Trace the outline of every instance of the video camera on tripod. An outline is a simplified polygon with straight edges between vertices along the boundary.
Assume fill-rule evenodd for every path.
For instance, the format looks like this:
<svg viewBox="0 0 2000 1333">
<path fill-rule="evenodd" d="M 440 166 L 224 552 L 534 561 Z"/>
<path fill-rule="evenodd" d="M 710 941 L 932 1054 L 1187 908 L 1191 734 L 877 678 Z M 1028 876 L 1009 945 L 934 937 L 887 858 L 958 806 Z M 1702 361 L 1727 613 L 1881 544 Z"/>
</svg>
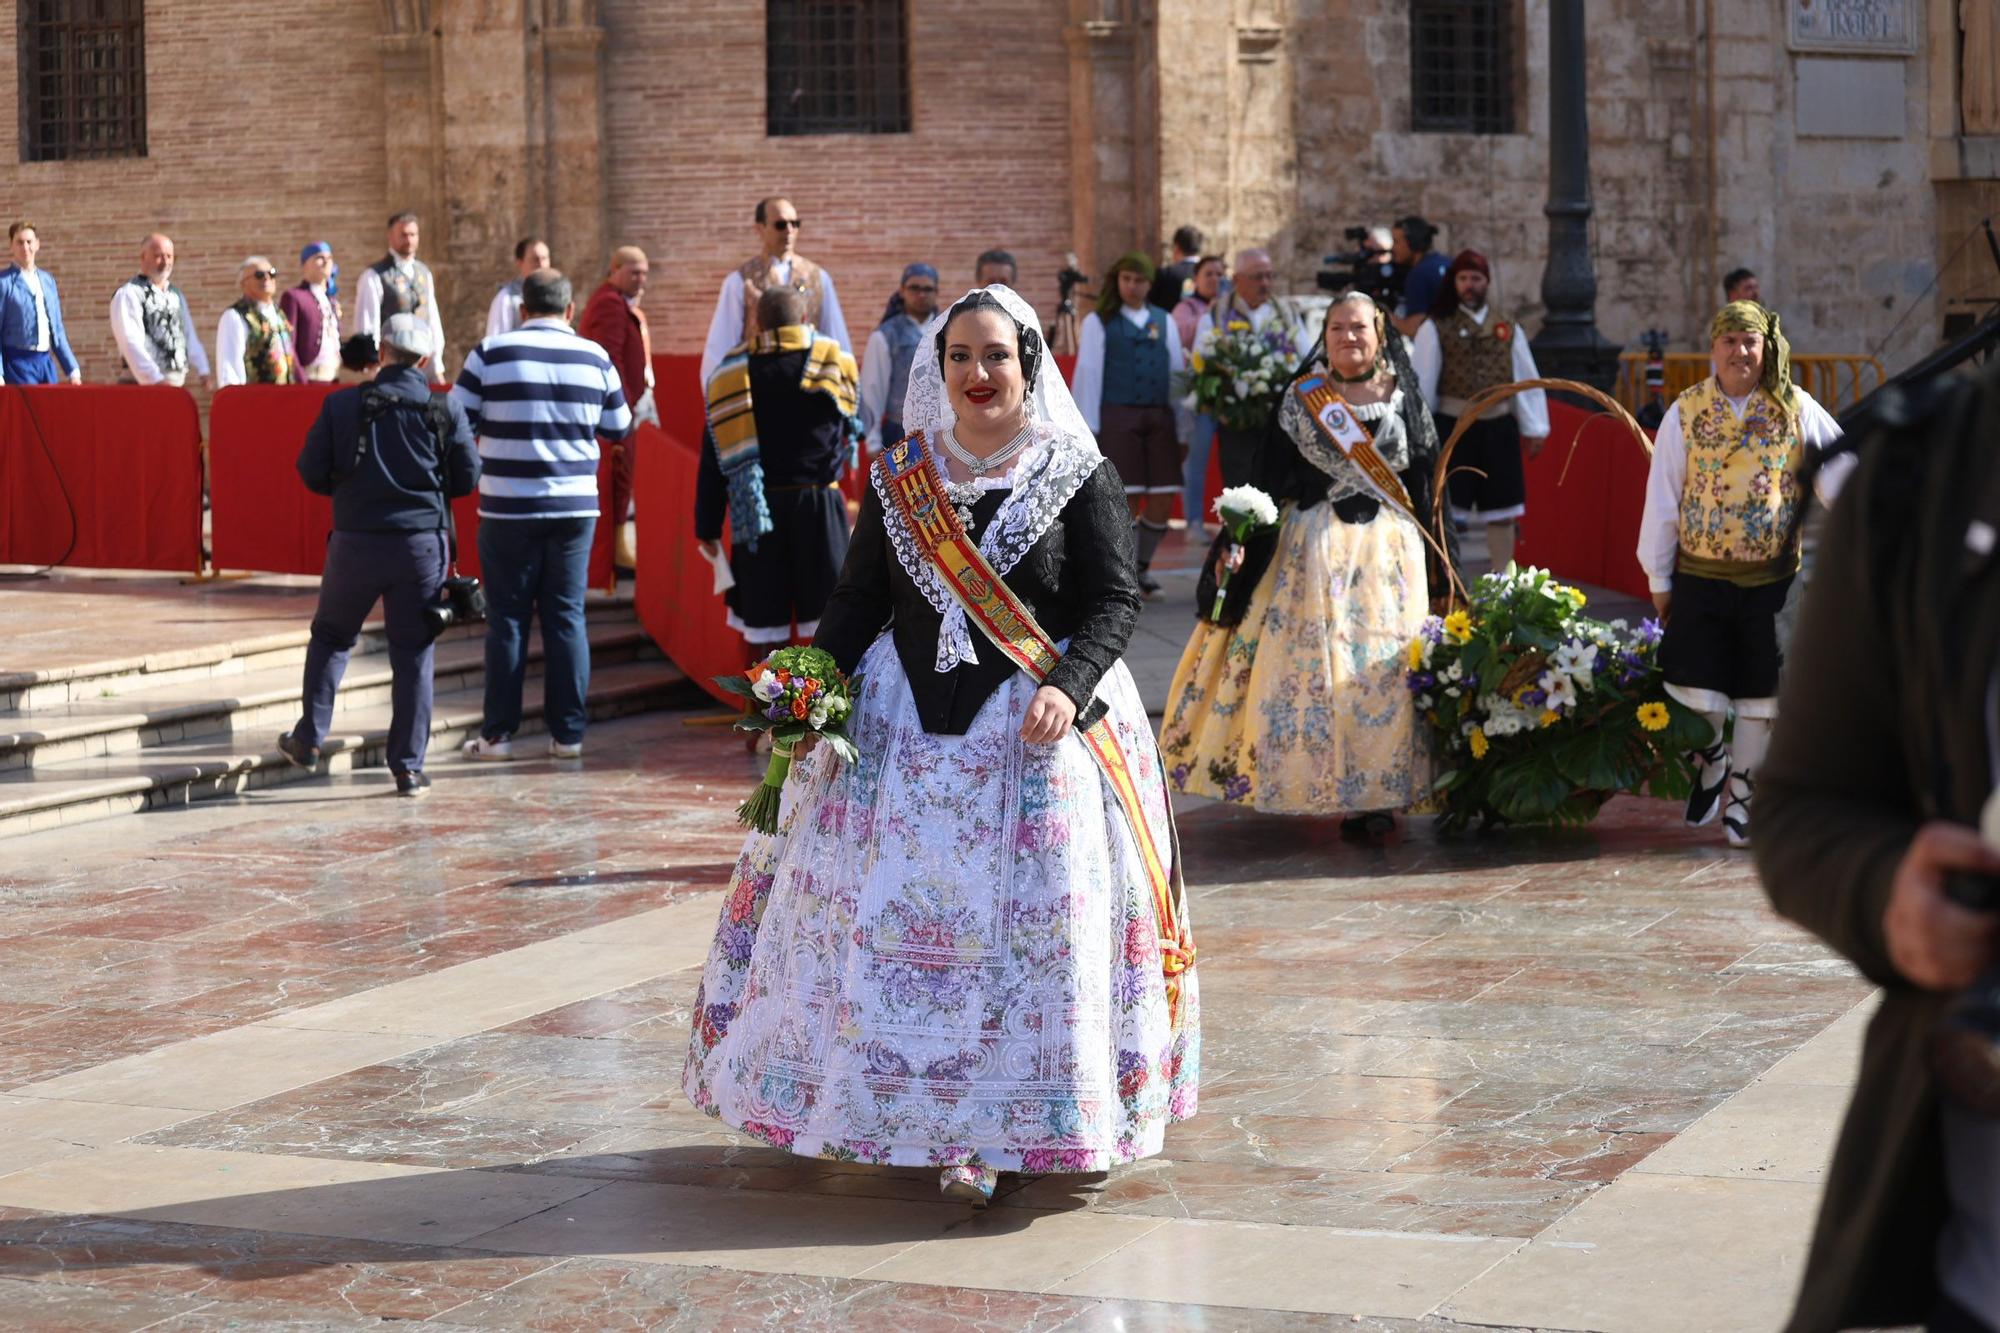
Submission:
<svg viewBox="0 0 2000 1333">
<path fill-rule="evenodd" d="M 1315 275 L 1316 286 L 1328 292 L 1337 293 L 1349 290 L 1360 290 L 1391 310 L 1401 301 L 1410 267 L 1393 262 L 1391 247 L 1379 238 L 1371 239 L 1371 228 L 1352 226 L 1344 229 L 1343 238 L 1355 247 L 1351 250 L 1323 255 L 1322 267 Z"/>
</svg>

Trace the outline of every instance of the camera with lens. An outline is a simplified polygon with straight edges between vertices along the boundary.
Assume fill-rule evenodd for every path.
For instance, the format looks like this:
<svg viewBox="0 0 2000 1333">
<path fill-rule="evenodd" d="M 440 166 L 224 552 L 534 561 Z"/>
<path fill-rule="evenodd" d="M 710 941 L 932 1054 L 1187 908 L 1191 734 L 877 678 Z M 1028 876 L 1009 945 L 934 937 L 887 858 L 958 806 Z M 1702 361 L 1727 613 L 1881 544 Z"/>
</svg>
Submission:
<svg viewBox="0 0 2000 1333">
<path fill-rule="evenodd" d="M 1951 1002 L 1934 1037 L 1933 1058 L 1940 1082 L 1953 1101 L 1984 1116 L 2000 1116 L 2000 964 L 1990 968 Z M 1945 877 L 1945 894 L 1962 907 L 1985 913 L 2000 911 L 2000 880 L 1961 871 Z"/>
<path fill-rule="evenodd" d="M 1077 287 L 1087 285 L 1090 281 L 1089 275 L 1082 272 L 1075 252 L 1068 252 L 1065 256 L 1065 267 L 1056 275 L 1059 288 L 1059 313 L 1072 315 L 1075 311 L 1074 292 Z"/>
<path fill-rule="evenodd" d="M 1351 290 L 1362 291 L 1384 306 L 1392 309 L 1400 302 L 1409 272 L 1408 266 L 1396 263 L 1383 252 L 1369 248 L 1369 227 L 1351 226 L 1344 229 L 1342 237 L 1355 248 L 1323 256 L 1321 269 L 1315 275 L 1316 285 L 1322 290 L 1335 293 Z"/>
<path fill-rule="evenodd" d="M 424 608 L 422 614 L 430 638 L 434 640 L 447 629 L 456 624 L 470 623 L 482 620 L 486 613 L 486 598 L 479 579 L 468 576 L 455 576 L 445 579 L 436 600 Z"/>
</svg>

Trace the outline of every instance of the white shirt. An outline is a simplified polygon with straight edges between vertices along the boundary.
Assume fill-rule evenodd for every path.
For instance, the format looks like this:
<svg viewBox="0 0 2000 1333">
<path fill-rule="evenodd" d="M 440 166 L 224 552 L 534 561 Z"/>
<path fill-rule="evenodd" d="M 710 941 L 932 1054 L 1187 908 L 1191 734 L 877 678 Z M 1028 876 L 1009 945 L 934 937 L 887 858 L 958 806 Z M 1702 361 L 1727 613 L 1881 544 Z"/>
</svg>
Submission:
<svg viewBox="0 0 2000 1333">
<path fill-rule="evenodd" d="M 1678 555 L 1681 509 L 1686 472 L 1686 447 L 1678 400 L 1668 408 L 1656 432 L 1636 555 L 1653 592 L 1670 592 Z M 1834 418 L 1803 389 L 1796 389 L 1800 437 L 1806 448 L 1825 449 L 1841 439 L 1843 433 Z M 1829 462 L 1815 477 L 1815 492 L 1822 504 L 1830 506 L 1858 460 L 1852 453 Z M 1740 421 L 1750 397 L 1725 397 L 1732 411 Z"/>
<path fill-rule="evenodd" d="M 723 283 L 706 341 L 700 366 L 700 384 L 705 388 L 715 369 L 733 348 L 744 341 L 745 285 L 740 271 L 732 271 Z M 852 347 L 831 274 L 821 268 L 821 312 L 816 324 L 818 331 L 833 338 L 851 355 Z M 784 260 L 772 264 L 780 283 L 790 283 L 793 262 Z"/>
<path fill-rule="evenodd" d="M 1424 400 L 1433 413 L 1439 412 L 1438 385 L 1442 367 L 1442 345 L 1436 319 L 1429 319 L 1419 328 L 1411 353 L 1412 368 L 1416 373 Z M 1546 438 L 1550 432 L 1545 392 L 1536 388 L 1517 394 L 1506 403 L 1515 416 L 1521 436 L 1528 438 Z M 1517 326 L 1511 342 L 1511 373 L 1514 381 L 1540 378 L 1528 341 Z M 1490 306 L 1467 312 L 1483 328 L 1490 313 Z"/>
<path fill-rule="evenodd" d="M 867 445 L 870 451 L 879 452 L 883 445 L 881 433 L 884 416 L 891 405 L 887 401 L 894 371 L 894 357 L 885 333 L 879 325 L 870 335 L 860 369 L 859 402 L 862 420 L 865 424 Z M 906 315 L 900 317 L 921 327 L 923 322 Z M 900 417 L 901 404 L 896 404 L 896 415 Z"/>
<path fill-rule="evenodd" d="M 322 335 L 312 367 L 320 370 L 337 369 L 340 363 L 339 345 L 341 336 L 338 318 L 331 299 L 327 296 L 325 283 L 307 283 L 307 287 L 318 307 L 321 318 Z"/>
<path fill-rule="evenodd" d="M 114 338 L 133 377 L 140 385 L 163 383 L 164 374 L 153 357 L 151 342 L 144 333 L 142 291 L 128 281 L 119 287 L 110 304 L 110 316 Z M 210 365 L 206 351 L 194 327 L 185 295 L 179 298 L 179 319 L 191 369 L 202 377 L 210 375 Z"/>
<path fill-rule="evenodd" d="M 216 388 L 247 383 L 245 356 L 249 335 L 248 323 L 233 308 L 224 311 L 218 325 L 215 376 Z M 262 302 L 259 309 L 267 319 L 276 322 L 283 319 L 274 303 Z"/>
<path fill-rule="evenodd" d="M 50 352 L 52 331 L 47 309 L 45 293 L 41 283 L 39 270 L 23 270 L 34 301 L 36 312 L 36 332 L 34 345 L 30 350 L 40 352 Z"/>
<path fill-rule="evenodd" d="M 376 338 L 379 347 L 381 335 L 382 278 L 372 265 L 362 272 L 356 290 L 357 313 L 355 331 Z M 426 314 L 433 333 L 433 367 L 442 368 L 445 338 L 440 305 L 433 280 L 427 280 L 424 292 Z M 410 276 L 414 268 L 414 259 L 406 261 L 392 255 L 392 262 L 406 276 Z"/>
<path fill-rule="evenodd" d="M 1276 319 L 1283 318 L 1288 326 L 1288 333 L 1298 356 L 1303 357 L 1309 346 L 1302 340 L 1302 330 L 1289 311 L 1275 299 L 1271 299 L 1254 308 L 1247 308 L 1222 302 L 1213 305 L 1197 321 L 1194 345 L 1196 351 L 1205 354 L 1214 341 L 1216 334 L 1216 317 L 1219 312 L 1227 317 L 1247 314 L 1253 332 L 1263 334 Z"/>
<path fill-rule="evenodd" d="M 1094 434 L 1100 432 L 1106 334 L 1100 314 L 1093 310 L 1085 318 L 1079 330 L 1078 349 L 1071 392 L 1085 422 Z M 1169 315 L 1163 335 L 1168 351 L 1170 375 L 1182 373 L 1186 363 L 1177 330 Z M 1144 330 L 1149 322 L 1147 306 L 1136 310 L 1128 306 L 1121 306 L 1119 314 L 1136 328 Z M 1191 432 L 1184 427 L 1181 410 L 1175 410 L 1177 436 L 1185 440 Z M 1170 387 L 1170 405 L 1175 401 Z"/>
<path fill-rule="evenodd" d="M 521 324 L 520 294 L 512 289 L 512 283 L 501 287 L 490 304 L 485 327 L 485 337 L 490 338 L 516 330 Z"/>
</svg>

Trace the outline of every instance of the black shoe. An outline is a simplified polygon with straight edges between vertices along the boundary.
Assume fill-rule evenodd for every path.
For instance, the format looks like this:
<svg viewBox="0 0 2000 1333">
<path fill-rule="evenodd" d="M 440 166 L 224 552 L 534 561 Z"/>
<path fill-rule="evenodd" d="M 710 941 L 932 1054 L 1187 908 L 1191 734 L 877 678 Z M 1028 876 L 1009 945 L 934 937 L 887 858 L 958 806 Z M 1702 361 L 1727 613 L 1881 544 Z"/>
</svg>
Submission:
<svg viewBox="0 0 2000 1333">
<path fill-rule="evenodd" d="M 1691 827 L 1700 827 L 1712 821 L 1719 809 L 1730 772 L 1730 759 L 1727 749 L 1719 741 L 1706 748 L 1690 752 L 1689 761 L 1694 771 L 1692 784 L 1685 812 L 1685 823 Z"/>
<path fill-rule="evenodd" d="M 1743 848 L 1751 845 L 1750 808 L 1754 799 L 1755 783 L 1750 773 L 1734 772 L 1727 779 L 1728 795 L 1723 807 L 1722 819 L 1728 844 L 1732 847 Z"/>
<path fill-rule="evenodd" d="M 316 770 L 320 757 L 320 750 L 316 747 L 309 747 L 298 742 L 290 732 L 281 734 L 277 740 L 277 747 L 292 766 L 303 768 L 309 772 Z"/>
<path fill-rule="evenodd" d="M 1145 567 L 1140 567 L 1137 574 L 1137 582 L 1143 596 L 1150 600 L 1162 594 L 1162 585 L 1150 575 L 1149 570 Z"/>
<path fill-rule="evenodd" d="M 395 782 L 398 795 L 411 798 L 421 798 L 427 795 L 432 784 L 430 779 L 421 771 L 395 773 Z"/>
</svg>

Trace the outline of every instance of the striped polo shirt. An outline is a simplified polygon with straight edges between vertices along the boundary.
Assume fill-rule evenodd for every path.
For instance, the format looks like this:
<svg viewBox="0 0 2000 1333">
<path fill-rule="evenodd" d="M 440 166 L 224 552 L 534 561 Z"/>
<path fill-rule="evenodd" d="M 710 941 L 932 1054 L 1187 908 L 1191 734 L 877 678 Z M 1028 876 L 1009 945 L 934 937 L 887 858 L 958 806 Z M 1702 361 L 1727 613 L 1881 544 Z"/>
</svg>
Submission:
<svg viewBox="0 0 2000 1333">
<path fill-rule="evenodd" d="M 558 316 L 529 319 L 518 330 L 483 340 L 469 355 L 449 396 L 463 407 L 477 435 L 482 464 L 479 511 L 482 520 L 598 516 L 599 437 L 615 440 L 630 434 L 633 423 L 616 370 L 601 347 L 576 333 Z"/>
</svg>

